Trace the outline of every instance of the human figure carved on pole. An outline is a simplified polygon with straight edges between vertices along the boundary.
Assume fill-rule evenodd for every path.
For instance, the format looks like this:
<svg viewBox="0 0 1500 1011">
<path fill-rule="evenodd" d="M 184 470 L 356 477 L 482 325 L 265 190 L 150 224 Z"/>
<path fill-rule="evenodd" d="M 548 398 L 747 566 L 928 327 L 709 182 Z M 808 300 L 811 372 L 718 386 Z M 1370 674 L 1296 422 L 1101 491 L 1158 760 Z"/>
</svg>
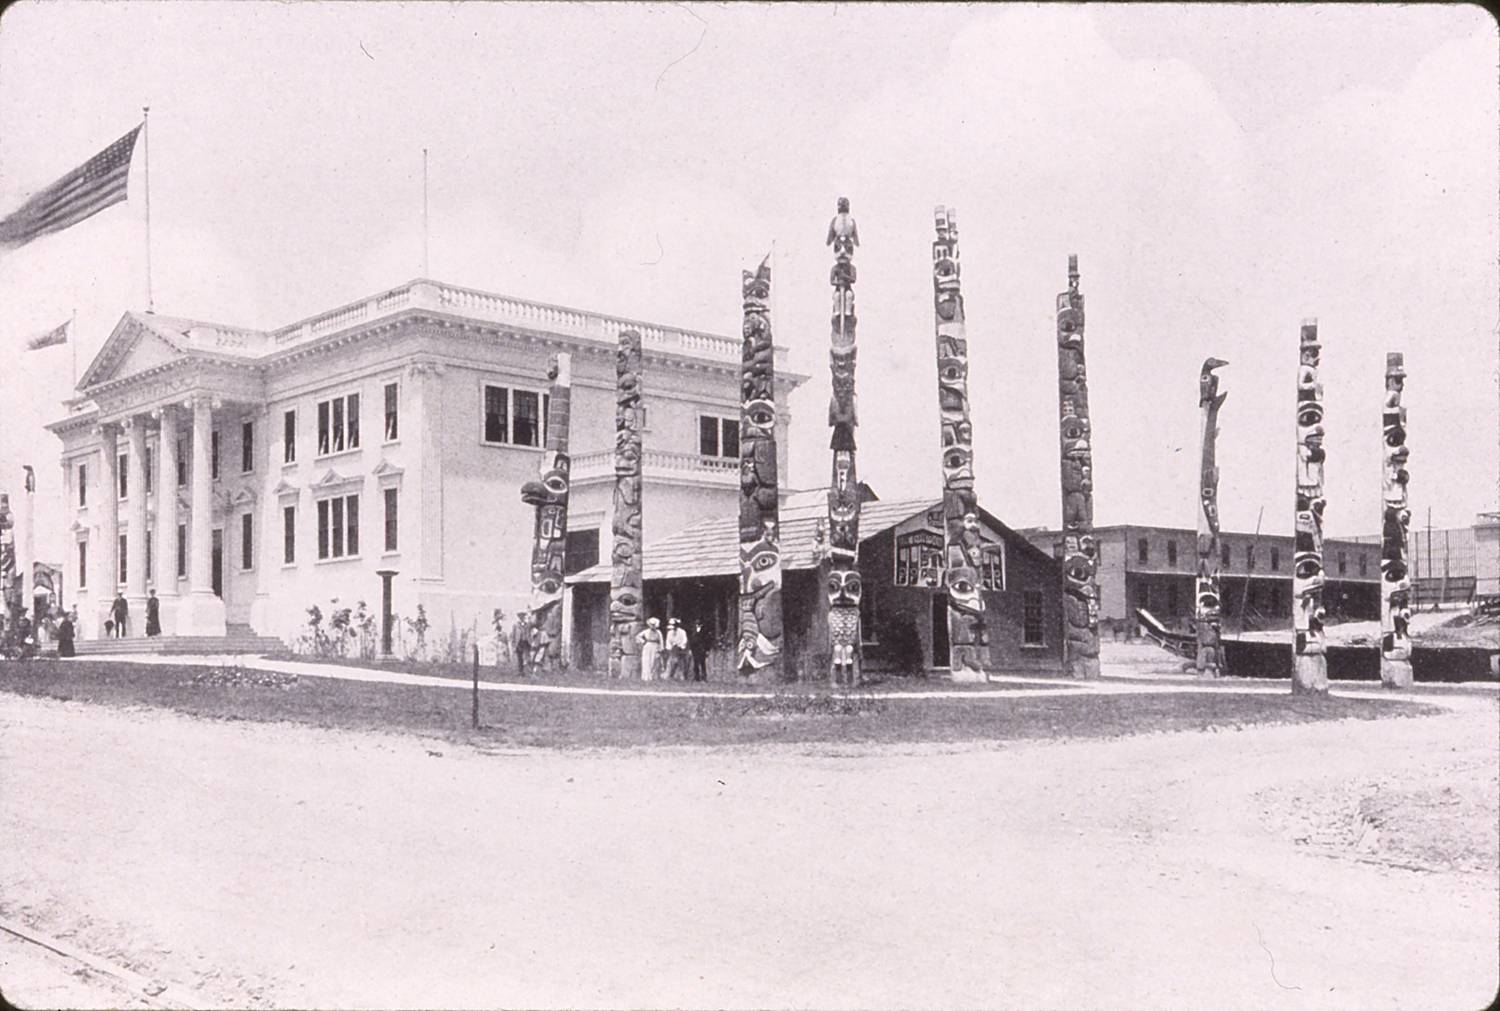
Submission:
<svg viewBox="0 0 1500 1011">
<path fill-rule="evenodd" d="M 739 536 L 739 633 L 735 662 L 741 674 L 769 681 L 781 680 L 783 670 L 782 572 L 780 559 L 773 333 L 768 310 L 771 276 L 768 256 L 754 272 L 742 271 L 743 340 L 742 345 L 740 444 L 741 464 Z"/>
<path fill-rule="evenodd" d="M 615 483 L 613 500 L 611 562 L 612 568 L 609 615 L 609 675 L 616 678 L 638 679 L 641 675 L 641 648 L 638 637 L 644 626 L 641 448 L 641 335 L 633 329 L 621 332 L 616 355 L 616 436 L 614 456 Z"/>
<path fill-rule="evenodd" d="M 847 198 L 840 197 L 826 237 L 836 259 L 829 275 L 832 288 L 830 369 L 832 390 L 828 414 L 830 428 L 831 474 L 828 495 L 827 575 L 828 625 L 830 648 L 830 678 L 835 684 L 854 685 L 860 682 L 860 663 L 862 585 L 858 570 L 859 523 L 861 494 L 857 473 L 855 429 L 857 425 L 855 377 L 857 351 L 854 285 L 857 273 L 851 257 L 859 243 L 858 230 Z"/>
<path fill-rule="evenodd" d="M 1220 528 L 1217 498 L 1219 475 L 1216 459 L 1217 417 L 1228 393 L 1219 393 L 1219 379 L 1213 372 L 1228 363 L 1210 356 L 1201 366 L 1199 386 L 1200 424 L 1200 488 L 1197 533 L 1197 567 L 1195 580 L 1196 672 L 1202 677 L 1218 677 L 1223 669 L 1219 534 Z"/>
<path fill-rule="evenodd" d="M 531 571 L 532 583 L 530 606 L 532 624 L 540 633 L 542 670 L 555 670 L 560 665 L 562 642 L 562 603 L 570 481 L 569 430 L 571 407 L 571 357 L 565 353 L 554 356 L 549 372 L 550 387 L 546 439 L 538 479 L 522 484 L 521 500 L 535 508 L 534 538 Z"/>
<path fill-rule="evenodd" d="M 1068 256 L 1068 289 L 1056 298 L 1056 326 L 1059 385 L 1059 422 L 1063 557 L 1064 665 L 1071 677 L 1094 678 L 1099 675 L 1099 593 L 1097 583 L 1097 546 L 1093 531 L 1092 472 L 1092 438 L 1085 351 L 1085 302 L 1079 286 L 1077 255 Z"/>
</svg>

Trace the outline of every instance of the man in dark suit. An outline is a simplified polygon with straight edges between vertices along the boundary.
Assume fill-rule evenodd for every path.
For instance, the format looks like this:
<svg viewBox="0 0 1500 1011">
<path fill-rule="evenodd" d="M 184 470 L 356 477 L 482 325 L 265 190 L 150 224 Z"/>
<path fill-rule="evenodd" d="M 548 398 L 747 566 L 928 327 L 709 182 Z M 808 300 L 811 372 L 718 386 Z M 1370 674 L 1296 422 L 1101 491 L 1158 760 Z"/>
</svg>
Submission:
<svg viewBox="0 0 1500 1011">
<path fill-rule="evenodd" d="M 114 623 L 115 637 L 125 637 L 129 613 L 129 606 L 123 594 L 117 594 L 111 606 L 111 613 Z"/>
<path fill-rule="evenodd" d="M 706 681 L 706 658 L 713 645 L 713 636 L 703 625 L 702 621 L 695 621 L 689 641 L 689 649 L 691 653 L 693 666 L 692 681 Z"/>
</svg>

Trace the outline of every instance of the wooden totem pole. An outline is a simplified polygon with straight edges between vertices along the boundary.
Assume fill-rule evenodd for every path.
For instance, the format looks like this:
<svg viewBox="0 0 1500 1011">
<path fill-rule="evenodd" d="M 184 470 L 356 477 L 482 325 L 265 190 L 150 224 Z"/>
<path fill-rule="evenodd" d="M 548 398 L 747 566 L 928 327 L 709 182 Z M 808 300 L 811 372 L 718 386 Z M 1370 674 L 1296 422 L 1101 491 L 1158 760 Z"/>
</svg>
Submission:
<svg viewBox="0 0 1500 1011">
<path fill-rule="evenodd" d="M 641 335 L 633 329 L 620 333 L 617 360 L 616 439 L 614 455 L 615 479 L 612 524 L 612 571 L 609 619 L 609 676 L 636 679 L 641 677 L 641 647 L 637 637 L 644 627 L 642 515 L 641 356 Z"/>
<path fill-rule="evenodd" d="M 1217 500 L 1219 473 L 1216 463 L 1217 416 L 1228 393 L 1219 393 L 1219 378 L 1212 373 L 1227 362 L 1211 357 L 1204 361 L 1200 372 L 1199 399 L 1201 419 L 1200 460 L 1200 491 L 1197 530 L 1197 565 L 1195 587 L 1196 655 L 1196 673 L 1202 677 L 1216 677 L 1223 673 L 1223 655 L 1221 641 L 1220 549 L 1219 544 L 1220 527 Z"/>
<path fill-rule="evenodd" d="M 1069 255 L 1069 289 L 1057 296 L 1057 320 L 1063 555 L 1064 662 L 1067 673 L 1074 678 L 1096 678 L 1100 675 L 1098 618 L 1097 549 L 1093 529 L 1091 430 L 1084 333 L 1085 327 L 1084 298 L 1080 292 L 1077 255 Z"/>
<path fill-rule="evenodd" d="M 15 517 L 10 509 L 9 494 L 0 493 L 0 595 L 5 611 L 5 622 L 7 631 L 11 628 L 22 606 L 21 588 L 18 584 L 16 550 L 14 530 Z"/>
<path fill-rule="evenodd" d="M 986 681 L 988 653 L 980 575 L 984 563 L 974 483 L 972 429 L 969 413 L 967 344 L 955 210 L 940 205 L 934 209 L 936 238 L 932 246 L 936 348 L 943 484 L 944 553 L 943 582 L 947 598 L 951 677 L 957 681 Z M 934 656 L 934 664 L 941 666 L 943 658 Z"/>
<path fill-rule="evenodd" d="M 529 606 L 532 626 L 540 630 L 543 647 L 542 670 L 557 670 L 562 656 L 562 613 L 570 476 L 569 437 L 571 388 L 570 354 L 562 353 L 554 356 L 549 372 L 550 385 L 545 448 L 539 467 L 539 479 L 522 484 L 521 501 L 536 507 L 531 570 L 532 586 Z"/>
<path fill-rule="evenodd" d="M 782 576 L 779 541 L 776 412 L 774 394 L 773 336 L 768 311 L 771 275 L 768 256 L 754 272 L 742 271 L 743 316 L 742 395 L 740 430 L 741 479 L 739 540 L 740 552 L 739 636 L 736 660 L 739 673 L 772 682 L 781 680 L 783 668 Z"/>
<path fill-rule="evenodd" d="M 1325 578 L 1323 563 L 1324 476 L 1324 412 L 1319 374 L 1321 349 L 1315 318 L 1302 322 L 1297 390 L 1297 413 L 1296 482 L 1293 575 L 1294 618 L 1294 664 L 1292 689 L 1294 693 L 1327 693 L 1328 683 L 1325 646 L 1323 593 Z"/>
<path fill-rule="evenodd" d="M 1382 586 L 1381 617 L 1382 639 L 1381 677 L 1384 685 L 1391 688 L 1410 688 L 1413 682 L 1409 628 L 1411 612 L 1411 581 L 1408 566 L 1409 520 L 1406 426 L 1406 408 L 1401 404 L 1405 379 L 1404 354 L 1389 351 L 1386 356 L 1385 391 L 1383 410 L 1383 507 L 1381 567 Z"/>
<path fill-rule="evenodd" d="M 827 589 L 831 681 L 841 685 L 857 685 L 860 677 L 862 581 L 857 567 L 861 494 L 856 468 L 855 430 L 857 423 L 855 388 L 856 346 L 856 319 L 853 287 L 857 274 L 851 258 L 859 242 L 856 223 L 849 210 L 849 199 L 840 197 L 825 242 L 833 248 L 835 262 L 829 278 L 833 291 L 830 355 L 832 390 L 829 412 L 832 457 L 831 480 L 828 496 L 828 568 Z"/>
</svg>

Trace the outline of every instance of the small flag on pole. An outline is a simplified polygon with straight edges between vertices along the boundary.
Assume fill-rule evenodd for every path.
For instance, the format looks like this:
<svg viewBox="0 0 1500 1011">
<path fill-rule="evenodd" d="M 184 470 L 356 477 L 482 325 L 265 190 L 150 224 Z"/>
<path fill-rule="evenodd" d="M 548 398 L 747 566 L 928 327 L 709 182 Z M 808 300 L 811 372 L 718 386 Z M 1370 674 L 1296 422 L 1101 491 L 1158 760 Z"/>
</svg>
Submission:
<svg viewBox="0 0 1500 1011">
<path fill-rule="evenodd" d="M 35 350 L 66 343 L 71 320 L 64 322 L 51 330 L 33 338 L 27 342 L 27 350 Z"/>
<path fill-rule="evenodd" d="M 44 235 L 63 230 L 119 202 L 126 200 L 129 169 L 135 141 L 142 128 L 137 126 L 88 161 L 32 197 L 18 209 L 0 221 L 0 250 L 16 248 Z"/>
</svg>

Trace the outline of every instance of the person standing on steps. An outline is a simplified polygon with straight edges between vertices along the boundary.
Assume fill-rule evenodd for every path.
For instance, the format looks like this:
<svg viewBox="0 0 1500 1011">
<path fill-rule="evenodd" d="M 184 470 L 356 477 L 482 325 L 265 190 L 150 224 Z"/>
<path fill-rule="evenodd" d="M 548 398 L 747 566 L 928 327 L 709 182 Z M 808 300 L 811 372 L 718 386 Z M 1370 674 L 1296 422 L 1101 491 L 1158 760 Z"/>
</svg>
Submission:
<svg viewBox="0 0 1500 1011">
<path fill-rule="evenodd" d="M 145 633 L 147 637 L 156 637 L 161 635 L 159 608 L 159 601 L 153 588 L 149 593 L 146 603 L 146 616 Z"/>
<path fill-rule="evenodd" d="M 118 593 L 111 606 L 111 613 L 114 624 L 114 636 L 121 638 L 126 637 L 129 612 L 129 606 L 123 594 Z"/>
</svg>

